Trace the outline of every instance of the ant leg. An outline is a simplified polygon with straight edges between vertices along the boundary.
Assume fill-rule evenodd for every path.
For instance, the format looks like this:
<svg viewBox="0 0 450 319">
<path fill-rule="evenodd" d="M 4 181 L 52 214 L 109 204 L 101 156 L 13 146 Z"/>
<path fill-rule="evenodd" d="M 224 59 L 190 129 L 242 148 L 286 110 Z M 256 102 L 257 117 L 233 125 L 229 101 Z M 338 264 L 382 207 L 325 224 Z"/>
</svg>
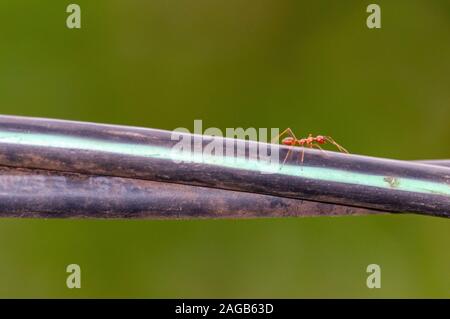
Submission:
<svg viewBox="0 0 450 319">
<path fill-rule="evenodd" d="M 271 143 L 273 143 L 277 140 L 282 136 L 285 134 L 289 134 L 288 135 L 296 140 L 298 140 L 297 139 L 294 133 L 291 128 L 286 128 L 282 133 L 277 135 L 274 139 L 272 139 Z M 291 153 L 292 153 L 292 147 L 290 147 L 286 155 L 280 168 L 280 171 L 282 167 L 283 167 Z"/>
<path fill-rule="evenodd" d="M 324 150 L 318 145 L 313 143 L 309 143 L 308 146 L 311 150 L 313 147 L 317 147 L 322 151 Z M 303 165 L 305 152 L 304 153 L 305 148 L 303 146 L 301 156 L 301 165 Z M 311 133 L 310 136 L 312 136 Z"/>
<path fill-rule="evenodd" d="M 305 147 L 302 146 L 301 159 L 301 165 L 303 165 L 304 159 L 304 154 L 305 156 L 304 150 L 305 152 Z"/>
<path fill-rule="evenodd" d="M 344 153 L 350 153 L 347 150 L 336 142 L 335 143 L 334 139 L 329 136 L 326 136 L 325 139 L 329 142 L 336 146 L 339 150 L 340 151 Z"/>
<path fill-rule="evenodd" d="M 305 153 L 305 149 L 302 145 L 301 148 L 302 146 L 301 159 L 301 164 L 303 167 Z M 307 143 L 307 145 L 310 147 L 308 148 L 312 148 L 312 143 Z M 311 138 L 312 137 L 312 133 L 309 133 L 308 138 Z"/>
<path fill-rule="evenodd" d="M 300 165 L 302 172 L 303 170 L 304 157 L 305 153 L 305 148 L 304 146 L 300 146 L 302 150 L 301 153 L 301 161 Z"/>
<path fill-rule="evenodd" d="M 326 152 L 324 152 L 324 150 L 321 146 L 316 143 L 312 144 L 313 147 L 315 147 L 320 150 L 322 154 L 326 157 L 328 156 Z"/>
<path fill-rule="evenodd" d="M 293 130 L 289 128 L 285 129 L 288 131 L 292 138 L 293 137 L 296 141 L 297 139 L 297 138 L 293 131 L 291 131 Z"/>
<path fill-rule="evenodd" d="M 274 143 L 276 141 L 285 134 L 288 134 L 296 140 L 297 140 L 297 139 L 291 128 L 288 128 L 286 129 L 281 133 L 276 136 L 276 137 L 271 140 L 271 143 Z"/>
<path fill-rule="evenodd" d="M 292 148 L 291 147 L 288 151 L 286 156 L 284 160 L 283 161 L 282 166 L 281 164 L 280 171 L 281 169 L 285 164 L 288 158 L 292 152 Z"/>
<path fill-rule="evenodd" d="M 283 135 L 287 133 L 290 134 L 291 134 L 292 130 L 289 128 L 287 128 L 271 140 L 272 145 L 274 142 L 279 140 Z"/>
</svg>

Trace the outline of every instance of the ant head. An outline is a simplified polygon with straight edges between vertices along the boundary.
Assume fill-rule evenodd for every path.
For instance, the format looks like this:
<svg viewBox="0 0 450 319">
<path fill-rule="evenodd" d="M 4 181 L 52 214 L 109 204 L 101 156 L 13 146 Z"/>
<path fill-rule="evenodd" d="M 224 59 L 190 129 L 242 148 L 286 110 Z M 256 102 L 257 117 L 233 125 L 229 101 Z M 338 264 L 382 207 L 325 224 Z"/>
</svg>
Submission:
<svg viewBox="0 0 450 319">
<path fill-rule="evenodd" d="M 289 145 L 291 146 L 295 144 L 295 139 L 292 137 L 287 137 L 285 138 L 280 142 L 284 145 Z"/>
<path fill-rule="evenodd" d="M 324 144 L 326 141 L 325 137 L 321 135 L 318 135 L 316 138 L 317 143 L 322 144 Z"/>
</svg>

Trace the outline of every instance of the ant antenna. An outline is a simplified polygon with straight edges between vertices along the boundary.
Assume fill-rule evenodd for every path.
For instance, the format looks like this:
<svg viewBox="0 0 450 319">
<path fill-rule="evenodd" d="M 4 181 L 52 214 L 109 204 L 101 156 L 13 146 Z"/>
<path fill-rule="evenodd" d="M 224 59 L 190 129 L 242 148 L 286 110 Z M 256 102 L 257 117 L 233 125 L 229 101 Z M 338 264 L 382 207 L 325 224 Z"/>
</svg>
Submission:
<svg viewBox="0 0 450 319">
<path fill-rule="evenodd" d="M 329 136 L 325 136 L 325 139 L 329 142 L 336 146 L 341 152 L 350 153 L 347 150 L 336 142 L 335 143 L 334 139 Z"/>
</svg>

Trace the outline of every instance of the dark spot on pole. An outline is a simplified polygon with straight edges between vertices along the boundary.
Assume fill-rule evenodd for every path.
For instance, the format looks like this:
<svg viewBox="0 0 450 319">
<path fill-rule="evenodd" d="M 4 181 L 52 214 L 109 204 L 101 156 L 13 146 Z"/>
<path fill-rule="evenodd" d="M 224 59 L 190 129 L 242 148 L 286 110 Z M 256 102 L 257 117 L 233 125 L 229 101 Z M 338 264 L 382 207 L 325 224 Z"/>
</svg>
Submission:
<svg viewBox="0 0 450 319">
<path fill-rule="evenodd" d="M 389 184 L 391 188 L 396 188 L 398 187 L 400 183 L 398 179 L 394 177 L 390 176 L 388 176 L 384 178 L 384 182 L 385 181 Z"/>
</svg>

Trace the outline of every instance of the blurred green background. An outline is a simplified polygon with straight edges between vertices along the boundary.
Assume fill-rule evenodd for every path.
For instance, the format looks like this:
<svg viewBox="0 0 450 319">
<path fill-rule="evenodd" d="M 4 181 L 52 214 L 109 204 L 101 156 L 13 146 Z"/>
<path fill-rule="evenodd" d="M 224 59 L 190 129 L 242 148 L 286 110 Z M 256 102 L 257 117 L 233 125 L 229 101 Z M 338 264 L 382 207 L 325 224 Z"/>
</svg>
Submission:
<svg viewBox="0 0 450 319">
<path fill-rule="evenodd" d="M 0 5 L 0 113 L 133 125 L 169 129 L 182 126 L 193 129 L 193 119 L 202 119 L 205 127 L 291 127 L 300 135 L 311 133 L 331 135 L 353 153 L 403 159 L 450 158 L 450 2 L 446 0 L 376 1 L 382 9 L 382 29 L 370 31 L 365 25 L 367 1 L 181 0 L 73 1 L 82 7 L 82 29 L 73 31 L 65 27 L 67 1 L 33 0 L 1 0 Z M 155 221 L 65 220 L 0 220 L 0 297 L 395 297 L 450 297 L 450 220 L 405 215 L 362 217 L 241 220 Z M 82 271 L 82 289 L 67 289 L 65 267 L 71 263 L 80 264 Z M 366 265 L 378 263 L 382 270 L 382 288 L 373 290 L 366 288 Z"/>
</svg>

